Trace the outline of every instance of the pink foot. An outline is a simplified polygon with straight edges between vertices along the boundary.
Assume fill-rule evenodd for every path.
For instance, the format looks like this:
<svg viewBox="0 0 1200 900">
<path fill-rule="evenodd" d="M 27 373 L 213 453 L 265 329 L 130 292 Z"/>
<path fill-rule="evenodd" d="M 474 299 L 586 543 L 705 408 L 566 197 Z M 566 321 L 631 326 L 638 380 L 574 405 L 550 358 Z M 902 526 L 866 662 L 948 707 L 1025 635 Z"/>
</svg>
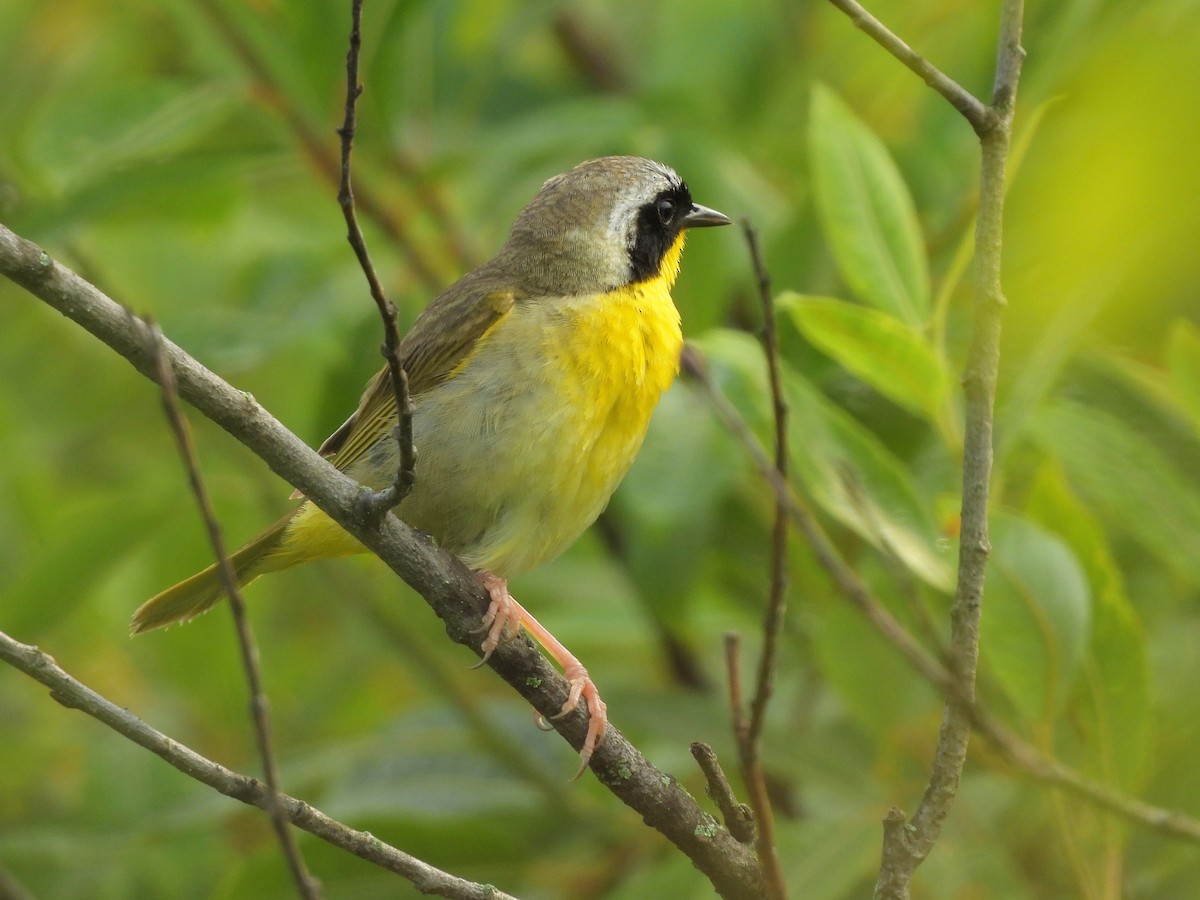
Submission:
<svg viewBox="0 0 1200 900">
<path fill-rule="evenodd" d="M 570 685 L 570 692 L 559 713 L 551 718 L 558 719 L 572 712 L 577 706 L 581 698 L 586 701 L 589 719 L 586 737 L 580 752 L 581 765 L 571 780 L 577 780 L 586 769 L 593 753 L 603 742 L 606 733 L 607 721 L 606 705 L 600 697 L 598 690 L 588 674 L 587 670 L 575 657 L 570 656 L 571 663 L 564 665 L 564 674 Z"/>
<path fill-rule="evenodd" d="M 568 697 L 554 719 L 561 718 L 577 708 L 581 699 L 586 702 L 589 719 L 585 740 L 580 752 L 581 766 L 571 780 L 577 780 L 586 769 L 595 750 L 603 743 L 608 722 L 606 707 L 586 669 L 577 658 L 509 594 L 505 580 L 485 570 L 479 570 L 475 575 L 492 599 L 479 630 L 488 632 L 481 645 L 483 656 L 475 668 L 483 665 L 503 638 L 515 633 L 522 624 L 562 668 L 570 686 Z"/>
<path fill-rule="evenodd" d="M 486 663 L 502 638 L 514 634 L 519 630 L 523 609 L 508 592 L 506 581 L 489 572 L 482 570 L 474 574 L 491 598 L 488 609 L 484 614 L 479 632 L 487 631 L 487 635 L 481 645 L 483 655 L 481 659 L 473 668 L 478 668 Z"/>
</svg>

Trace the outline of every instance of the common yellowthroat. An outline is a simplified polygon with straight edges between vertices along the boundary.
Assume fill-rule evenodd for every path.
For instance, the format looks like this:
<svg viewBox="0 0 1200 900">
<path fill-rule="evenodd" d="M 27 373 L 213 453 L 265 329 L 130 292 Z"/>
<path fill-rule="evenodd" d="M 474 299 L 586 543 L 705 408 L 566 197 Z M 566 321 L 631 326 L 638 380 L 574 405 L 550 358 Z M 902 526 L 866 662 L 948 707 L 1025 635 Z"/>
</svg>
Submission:
<svg viewBox="0 0 1200 900">
<path fill-rule="evenodd" d="M 413 437 L 417 453 L 415 485 L 395 511 L 404 522 L 429 534 L 473 569 L 492 599 L 482 626 L 484 660 L 507 633 L 523 625 L 562 667 L 572 688 L 560 716 L 587 700 L 590 725 L 581 755 L 584 767 L 605 731 L 607 711 L 585 667 L 507 592 L 506 580 L 559 555 L 595 520 L 635 458 L 656 403 L 677 372 L 682 344 L 680 317 L 670 297 L 688 228 L 730 224 L 727 216 L 693 202 L 688 187 L 671 168 L 646 159 L 618 155 L 589 161 L 547 181 L 517 218 L 500 253 L 441 293 L 419 316 L 399 347 L 414 404 Z M 395 403 L 386 368 L 369 383 L 356 410 L 319 449 L 339 469 L 373 489 L 392 483 L 398 464 Z M 240 583 L 314 559 L 366 552 L 362 545 L 311 503 L 305 502 L 231 556 Z M 214 565 L 149 599 L 133 615 L 132 631 L 141 632 L 192 618 L 212 607 L 223 594 Z"/>
</svg>

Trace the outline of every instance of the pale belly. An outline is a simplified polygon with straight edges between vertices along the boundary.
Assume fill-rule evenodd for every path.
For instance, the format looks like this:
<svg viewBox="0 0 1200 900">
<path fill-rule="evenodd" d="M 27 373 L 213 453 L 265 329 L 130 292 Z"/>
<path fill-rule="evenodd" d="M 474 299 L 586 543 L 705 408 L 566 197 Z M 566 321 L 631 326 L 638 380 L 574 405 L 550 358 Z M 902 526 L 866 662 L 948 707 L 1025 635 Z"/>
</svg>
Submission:
<svg viewBox="0 0 1200 900">
<path fill-rule="evenodd" d="M 643 440 L 653 408 L 675 374 L 682 342 L 676 313 L 668 295 L 635 290 L 624 301 L 629 309 L 595 308 L 596 300 L 584 300 L 553 318 L 545 310 L 514 310 L 519 317 L 498 330 L 483 361 L 473 359 L 454 378 L 418 397 L 413 439 L 417 448 L 416 485 L 396 512 L 406 523 L 428 533 L 472 568 L 489 570 L 508 579 L 559 555 L 597 518 L 632 463 Z M 380 442 L 347 472 L 363 481 L 378 481 L 378 473 L 395 471 L 395 443 L 389 438 Z"/>
</svg>

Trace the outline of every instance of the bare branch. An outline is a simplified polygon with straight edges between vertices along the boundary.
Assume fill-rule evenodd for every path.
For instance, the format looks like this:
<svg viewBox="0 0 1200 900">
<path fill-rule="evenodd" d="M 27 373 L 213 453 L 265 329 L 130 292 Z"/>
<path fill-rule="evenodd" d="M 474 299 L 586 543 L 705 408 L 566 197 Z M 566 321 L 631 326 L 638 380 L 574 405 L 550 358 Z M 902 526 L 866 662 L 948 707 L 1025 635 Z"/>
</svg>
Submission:
<svg viewBox="0 0 1200 900">
<path fill-rule="evenodd" d="M 203 482 L 189 428 L 179 407 L 176 382 L 163 350 L 163 338 L 160 330 L 152 323 L 147 335 L 148 351 L 153 359 L 165 413 L 172 431 L 215 556 L 222 585 L 228 597 L 237 635 L 250 696 L 250 707 L 266 783 L 265 808 L 271 820 L 299 894 L 306 900 L 317 900 L 322 894 L 319 882 L 310 875 L 288 824 L 287 815 L 282 806 L 277 764 L 273 744 L 269 705 L 262 684 L 258 653 L 247 616 L 236 573 L 225 547 L 220 528 Z"/>
<path fill-rule="evenodd" d="M 786 504 L 777 496 L 771 542 L 770 589 L 763 624 L 763 644 L 760 654 L 754 695 L 751 701 L 748 720 L 738 723 L 735 731 L 743 776 L 747 783 L 758 826 L 756 847 L 770 897 L 780 900 L 786 896 L 785 880 L 779 862 L 775 839 L 774 817 L 761 760 L 761 745 L 768 704 L 773 692 L 780 636 L 786 609 L 788 513 Z M 787 404 L 783 394 L 773 300 L 771 295 L 770 278 L 760 253 L 756 232 L 749 221 L 743 221 L 743 229 L 754 269 L 763 313 L 763 338 L 773 408 L 775 448 L 774 470 L 779 480 L 786 483 L 788 475 Z M 734 657 L 729 662 L 731 676 L 736 667 L 736 650 L 734 646 Z"/>
<path fill-rule="evenodd" d="M 999 359 L 1002 308 L 1001 261 L 1005 171 L 1017 85 L 1023 53 L 1020 46 L 1023 11 L 1022 0 L 1005 0 L 1002 7 L 992 127 L 980 133 L 982 148 L 979 207 L 976 225 L 975 302 L 963 384 L 965 403 L 962 500 L 958 579 L 951 614 L 951 632 L 948 656 L 953 683 L 943 718 L 928 784 L 919 806 L 904 830 L 891 830 L 890 835 L 904 834 L 904 854 L 884 854 L 875 896 L 892 900 L 907 899 L 910 877 L 932 849 L 952 805 L 965 764 L 975 690 L 985 570 L 990 549 L 988 534 L 989 489 L 993 455 L 993 414 Z"/>
<path fill-rule="evenodd" d="M 757 838 L 753 810 L 746 804 L 738 801 L 715 753 L 709 745 L 702 742 L 693 742 L 690 746 L 691 752 L 705 777 L 707 786 L 706 792 L 714 801 L 721 812 L 726 827 L 735 838 L 745 844 L 753 844 Z"/>
<path fill-rule="evenodd" d="M 976 704 L 971 711 L 972 726 L 1012 766 L 1027 776 L 1070 792 L 1077 797 L 1168 837 L 1200 845 L 1200 821 L 1177 811 L 1158 807 L 1127 795 L 1104 784 L 1091 780 L 1027 743 L 993 718 L 986 710 Z"/>
<path fill-rule="evenodd" d="M 7 869 L 0 865 L 0 900 L 36 900 L 33 894 Z"/>
<path fill-rule="evenodd" d="M 258 781 L 230 770 L 152 728 L 141 719 L 95 692 L 68 674 L 47 654 L 33 646 L 23 644 L 0 631 L 0 658 L 49 688 L 54 699 L 62 705 L 82 711 L 138 745 L 158 756 L 184 774 L 236 800 L 265 810 L 269 803 L 267 790 Z M 514 900 L 510 896 L 490 886 L 473 883 L 442 871 L 385 843 L 369 833 L 354 830 L 331 818 L 303 801 L 281 794 L 279 800 L 288 821 L 333 845 L 406 878 L 423 893 L 464 900 Z"/>
<path fill-rule="evenodd" d="M 980 137 L 997 125 L 996 112 L 985 105 L 977 98 L 919 54 L 858 3 L 854 0 L 829 0 L 833 5 L 849 16 L 853 24 L 868 35 L 953 105 L 968 121 Z"/>
<path fill-rule="evenodd" d="M 746 713 L 741 680 L 740 663 L 740 635 L 736 632 L 726 632 L 724 642 L 730 708 L 735 742 L 738 749 L 740 766 L 757 826 L 756 848 L 764 882 L 764 896 L 776 900 L 786 900 L 785 886 L 775 852 L 773 831 L 764 839 L 763 828 L 772 829 L 772 810 L 764 773 L 757 755 L 757 749 L 750 735 L 750 723 Z"/>
<path fill-rule="evenodd" d="M 476 629 L 489 601 L 481 586 L 461 562 L 424 539 L 393 516 L 386 516 L 374 528 L 358 520 L 353 511 L 363 488 L 328 463 L 273 418 L 252 397 L 231 387 L 171 342 L 164 340 L 164 351 L 178 380 L 180 396 L 260 457 L 276 472 L 384 561 L 426 600 L 445 624 L 450 638 L 479 654 Z M 760 898 L 764 891 L 755 856 L 702 810 L 675 780 L 657 769 L 610 724 L 604 742 L 592 757 L 591 768 L 603 784 L 688 856 L 725 898 Z M 145 349 L 145 324 L 31 243 L 0 225 L 0 273 L 63 313 L 119 353 L 147 377 L 153 377 L 153 364 Z M 560 710 L 568 695 L 567 682 L 526 637 L 501 642 L 487 664 L 542 715 L 549 719 Z M 577 752 L 583 745 L 588 719 L 582 708 L 565 717 L 552 719 L 553 726 Z"/>
<path fill-rule="evenodd" d="M 395 305 L 387 299 L 370 258 L 362 232 L 357 220 L 351 174 L 351 155 L 356 126 L 356 105 L 362 92 L 358 65 L 361 46 L 361 17 L 363 0 L 352 0 L 352 20 L 346 66 L 347 82 L 343 125 L 338 129 L 341 145 L 341 159 L 338 201 L 347 225 L 347 238 L 365 275 L 371 295 L 382 319 L 385 336 L 381 351 L 385 359 L 398 419 L 394 434 L 399 450 L 398 468 L 393 484 L 381 491 L 365 494 L 360 499 L 360 514 L 367 523 L 377 520 L 400 503 L 411 489 L 415 479 L 415 449 L 413 443 L 413 421 L 414 409 L 409 392 L 408 377 L 399 356 L 400 339 Z"/>
<path fill-rule="evenodd" d="M 630 88 L 630 80 L 611 44 L 593 22 L 582 22 L 578 7 L 567 6 L 560 9 L 553 21 L 554 34 L 563 52 L 574 66 L 596 90 L 607 93 L 618 94 L 626 93 Z"/>
<path fill-rule="evenodd" d="M 786 503 L 777 496 L 775 518 L 772 531 L 771 580 L 770 594 L 763 625 L 764 641 L 759 665 L 755 695 L 751 702 L 748 732 L 751 743 L 757 747 L 760 743 L 769 700 L 772 695 L 780 635 L 786 610 L 788 513 Z M 756 230 L 747 219 L 743 228 L 756 275 L 763 316 L 763 340 L 768 369 L 774 419 L 775 456 L 774 467 L 780 481 L 786 482 L 788 478 L 788 407 L 783 393 L 773 299 L 770 278 L 761 255 Z"/>
</svg>

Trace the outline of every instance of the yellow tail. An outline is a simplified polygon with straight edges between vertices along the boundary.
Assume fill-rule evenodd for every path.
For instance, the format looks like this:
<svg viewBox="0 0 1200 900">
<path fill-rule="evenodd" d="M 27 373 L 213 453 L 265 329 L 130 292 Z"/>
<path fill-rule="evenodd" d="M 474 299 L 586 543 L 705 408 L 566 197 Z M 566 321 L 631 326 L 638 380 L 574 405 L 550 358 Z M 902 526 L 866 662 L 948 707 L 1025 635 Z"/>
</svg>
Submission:
<svg viewBox="0 0 1200 900">
<path fill-rule="evenodd" d="M 231 560 L 240 586 L 245 586 L 262 574 L 285 569 L 312 560 L 363 553 L 367 549 L 313 504 L 305 502 L 270 528 L 232 554 Z M 207 611 L 225 595 L 216 564 L 165 590 L 144 603 L 135 611 L 131 625 L 132 633 L 138 633 L 191 619 Z"/>
<path fill-rule="evenodd" d="M 134 613 L 131 624 L 131 633 L 138 633 L 189 620 L 205 612 L 225 595 L 217 565 L 213 564 L 200 572 L 164 590 L 141 605 Z M 281 566 L 264 565 L 265 558 L 280 547 L 292 516 L 289 515 L 232 554 L 230 558 L 240 586 L 245 586 L 265 571 L 270 571 Z"/>
</svg>

